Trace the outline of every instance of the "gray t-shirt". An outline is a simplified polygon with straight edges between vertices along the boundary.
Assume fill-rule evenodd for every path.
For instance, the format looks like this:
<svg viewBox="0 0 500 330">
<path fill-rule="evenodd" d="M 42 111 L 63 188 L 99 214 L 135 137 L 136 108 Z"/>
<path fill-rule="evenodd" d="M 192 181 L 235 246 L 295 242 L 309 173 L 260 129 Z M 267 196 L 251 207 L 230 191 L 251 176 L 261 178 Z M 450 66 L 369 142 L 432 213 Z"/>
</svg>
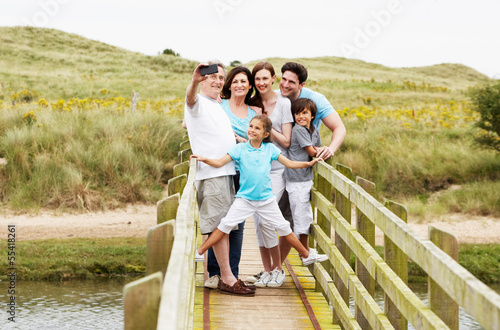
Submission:
<svg viewBox="0 0 500 330">
<path fill-rule="evenodd" d="M 292 130 L 291 141 L 290 147 L 288 149 L 288 159 L 295 161 L 309 161 L 311 158 L 304 148 L 308 146 L 318 147 L 321 146 L 321 142 L 319 132 L 319 130 L 312 126 L 312 133 L 305 127 L 295 124 Z M 284 172 L 284 177 L 286 181 L 299 182 L 309 181 L 313 179 L 312 168 L 308 167 L 309 168 L 297 169 L 292 169 L 286 168 Z"/>
<path fill-rule="evenodd" d="M 293 117 L 291 113 L 291 103 L 288 98 L 284 97 L 280 94 L 278 97 L 275 107 L 273 111 L 269 116 L 269 119 L 271 119 L 273 128 L 280 133 L 282 133 L 282 124 L 293 123 Z M 288 158 L 287 153 L 287 149 L 282 147 L 278 142 L 274 141 L 273 140 L 273 144 L 281 151 L 284 156 Z M 283 165 L 277 161 L 272 161 L 272 170 L 284 168 L 284 165 Z"/>
</svg>

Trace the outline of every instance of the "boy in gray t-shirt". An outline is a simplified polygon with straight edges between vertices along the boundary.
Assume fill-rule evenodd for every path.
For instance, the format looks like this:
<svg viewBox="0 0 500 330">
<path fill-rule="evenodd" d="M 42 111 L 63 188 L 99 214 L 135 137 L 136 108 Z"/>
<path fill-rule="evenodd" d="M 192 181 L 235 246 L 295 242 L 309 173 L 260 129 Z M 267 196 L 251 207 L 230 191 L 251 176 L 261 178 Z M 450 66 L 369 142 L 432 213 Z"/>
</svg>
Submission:
<svg viewBox="0 0 500 330">
<path fill-rule="evenodd" d="M 309 229 L 313 219 L 312 208 L 310 204 L 310 194 L 313 176 L 311 167 L 302 169 L 292 169 L 286 168 L 283 175 L 286 181 L 286 189 L 288 193 L 292 215 L 294 222 L 293 229 L 294 233 L 299 239 L 304 246 L 308 248 Z M 317 148 L 321 146 L 319 131 L 313 124 L 313 120 L 317 112 L 316 104 L 311 100 L 304 97 L 293 102 L 291 108 L 295 120 L 295 124 L 292 130 L 291 143 L 288 152 L 289 159 L 296 161 L 309 161 L 311 157 L 316 155 Z"/>
</svg>

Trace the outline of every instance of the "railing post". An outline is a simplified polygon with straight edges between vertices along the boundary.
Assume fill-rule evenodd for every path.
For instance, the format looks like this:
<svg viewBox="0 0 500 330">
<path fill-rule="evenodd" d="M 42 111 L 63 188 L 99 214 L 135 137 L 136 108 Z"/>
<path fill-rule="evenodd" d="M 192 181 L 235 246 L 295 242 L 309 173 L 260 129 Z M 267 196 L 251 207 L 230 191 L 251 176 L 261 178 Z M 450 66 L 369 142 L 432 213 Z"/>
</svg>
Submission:
<svg viewBox="0 0 500 330">
<path fill-rule="evenodd" d="M 187 182 L 187 178 L 188 178 L 186 174 L 183 174 L 176 177 L 172 178 L 168 180 L 168 196 L 174 195 L 174 194 L 178 193 L 182 195 L 185 186 Z"/>
<path fill-rule="evenodd" d="M 160 271 L 142 278 L 124 286 L 124 330 L 130 330 L 141 329 L 150 330 L 157 329 L 157 324 L 161 295 L 162 289 L 163 275 Z"/>
<path fill-rule="evenodd" d="M 150 228 L 147 233 L 146 246 L 146 274 L 150 274 L 161 271 L 164 275 L 168 266 L 175 234 L 175 220 L 170 220 Z"/>
<path fill-rule="evenodd" d="M 133 89 L 131 92 L 131 104 L 132 114 L 136 114 L 137 108 L 137 98 L 139 97 L 139 93 L 136 93 Z"/>
<path fill-rule="evenodd" d="M 173 166 L 173 177 L 175 177 L 183 174 L 187 174 L 189 170 L 189 161 L 186 161 L 179 164 Z"/>
<path fill-rule="evenodd" d="M 351 224 L 351 203 L 348 196 L 344 196 L 338 191 L 336 191 L 335 200 L 336 207 L 339 212 L 345 220 Z M 335 235 L 335 244 L 337 248 L 348 263 L 350 262 L 350 258 L 351 252 L 348 246 L 336 232 Z M 334 277 L 334 282 L 345 302 L 349 305 L 349 292 L 347 288 L 339 276 L 336 273 Z M 336 169 L 342 174 L 352 181 L 353 179 L 352 169 L 346 166 L 336 163 Z"/>
<path fill-rule="evenodd" d="M 428 275 L 429 306 L 436 314 L 439 317 L 448 325 L 450 329 L 455 330 L 459 329 L 459 308 L 457 303 L 435 282 Z M 456 261 L 458 262 L 458 258 L 459 257 L 457 236 L 432 226 L 428 227 L 430 239 L 433 243 Z"/>
<path fill-rule="evenodd" d="M 408 261 L 407 257 L 401 249 L 393 242 L 388 237 L 384 235 L 384 243 L 385 251 L 384 253 L 385 261 L 401 279 L 406 284 L 408 284 Z M 385 313 L 395 329 L 408 329 L 408 322 L 400 312 L 395 305 L 386 294 L 384 294 L 385 308 Z M 407 222 L 407 210 L 405 206 L 401 204 L 388 200 L 386 200 L 384 205 L 404 222 Z"/>
<path fill-rule="evenodd" d="M 189 140 L 185 140 L 180 143 L 180 146 L 179 150 L 190 149 L 191 147 L 190 142 Z"/>
<path fill-rule="evenodd" d="M 178 157 L 179 163 L 183 163 L 183 162 L 191 160 L 190 159 L 191 154 L 192 156 L 192 151 L 189 147 L 189 149 L 185 149 L 178 152 Z"/>
<path fill-rule="evenodd" d="M 178 207 L 179 205 L 180 195 L 181 194 L 177 193 L 167 197 L 157 202 L 157 224 L 160 224 L 169 220 L 175 219 Z"/>
<path fill-rule="evenodd" d="M 333 187 L 326 179 L 314 172 L 314 185 L 320 194 L 322 194 L 327 199 L 333 203 L 334 201 Z M 317 212 L 317 222 L 318 224 L 328 237 L 332 238 L 332 225 L 327 217 L 322 214 L 323 213 Z M 333 277 L 332 271 L 329 263 L 324 263 L 323 267 L 324 267 L 327 272 Z M 321 253 L 323 252 L 319 246 L 317 250 Z M 319 286 L 316 283 L 316 289 L 318 290 Z"/>
<path fill-rule="evenodd" d="M 356 227 L 358 231 L 365 240 L 375 249 L 375 226 L 357 207 L 356 212 L 357 215 L 356 220 L 357 220 Z M 361 282 L 371 296 L 374 297 L 375 291 L 375 281 L 361 261 L 356 257 L 356 273 Z M 375 184 L 372 182 L 359 177 L 356 178 L 356 183 L 364 189 L 368 193 L 373 196 L 375 192 Z M 355 313 L 357 322 L 358 322 L 362 329 L 371 329 L 371 328 L 367 320 L 361 312 L 357 304 L 356 305 Z"/>
</svg>

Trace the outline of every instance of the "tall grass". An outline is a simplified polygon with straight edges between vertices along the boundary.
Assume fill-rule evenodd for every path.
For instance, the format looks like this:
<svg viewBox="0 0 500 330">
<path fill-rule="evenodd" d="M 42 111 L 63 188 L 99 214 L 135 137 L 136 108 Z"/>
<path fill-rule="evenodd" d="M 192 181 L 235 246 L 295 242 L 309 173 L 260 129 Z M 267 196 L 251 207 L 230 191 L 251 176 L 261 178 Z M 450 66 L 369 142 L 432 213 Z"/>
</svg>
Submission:
<svg viewBox="0 0 500 330">
<path fill-rule="evenodd" d="M 407 128 L 394 120 L 373 118 L 368 124 L 354 119 L 345 120 L 348 135 L 335 160 L 352 168 L 354 174 L 374 182 L 378 199 L 387 198 L 398 201 L 413 204 L 415 210 L 419 210 L 416 215 L 424 217 L 430 213 L 423 210 L 427 208 L 437 213 L 452 212 L 471 213 L 485 215 L 500 215 L 500 203 L 498 199 L 500 188 L 497 182 L 500 178 L 500 157 L 492 151 L 479 149 L 473 142 L 473 132 L 470 127 L 446 128 L 431 128 L 421 125 L 416 128 Z M 463 185 L 463 189 L 443 194 L 439 199 L 434 201 L 435 205 L 431 207 L 428 199 L 435 192 L 448 189 L 452 184 Z M 328 139 L 328 131 L 323 128 L 324 141 Z"/>
<path fill-rule="evenodd" d="M 0 155 L 9 161 L 0 172 L 0 196 L 4 202 L 17 209 L 30 209 L 44 207 L 92 210 L 111 208 L 130 202 L 155 202 L 160 198 L 166 182 L 171 175 L 172 166 L 184 133 L 179 121 L 159 112 L 139 112 L 135 114 L 95 110 L 74 112 L 49 110 L 36 111 L 36 123 L 28 126 L 22 119 L 22 113 L 30 109 L 30 105 L 26 105 L 22 111 L 14 110 L 4 117 L 0 125 L 4 129 L 0 135 Z"/>
<path fill-rule="evenodd" d="M 184 133 L 174 118 L 182 118 L 184 92 L 196 63 L 176 56 L 146 56 L 56 30 L 26 27 L 0 28 L 0 92 L 0 157 L 7 159 L 8 165 L 0 165 L 0 202 L 16 208 L 63 207 L 82 209 L 103 209 L 134 201 L 153 202 L 158 198 L 175 160 L 178 143 Z M 269 58 L 279 75 L 281 66 L 288 61 L 302 62 L 310 70 L 306 86 L 324 94 L 341 115 L 348 131 L 344 144 L 336 155 L 337 161 L 353 168 L 355 174 L 377 183 L 377 197 L 408 203 L 418 214 L 425 215 L 426 210 L 468 212 L 494 215 L 500 213 L 500 204 L 494 196 L 499 196 L 500 159 L 493 152 L 482 150 L 472 144 L 472 124 L 476 119 L 468 107 L 465 91 L 468 87 L 490 79 L 464 65 L 444 64 L 419 68 L 391 68 L 361 61 L 334 57 L 292 59 Z M 137 116 L 129 115 L 131 89 L 140 93 Z M 462 189 L 444 194 L 438 199 L 432 197 L 435 192 L 446 190 L 451 184 L 460 185 Z M 323 142 L 328 143 L 330 135 L 323 126 Z M 493 193 L 480 193 L 482 186 Z M 256 61 L 246 64 L 251 68 Z"/>
<path fill-rule="evenodd" d="M 0 99 L 7 98 L 14 93 L 25 89 L 37 91 L 46 98 L 55 99 L 59 98 L 68 99 L 72 97 L 84 98 L 97 95 L 101 89 L 108 89 L 119 92 L 121 96 L 129 96 L 132 89 L 140 93 L 143 98 L 159 99 L 157 98 L 170 99 L 184 93 L 196 64 L 191 61 L 179 57 L 166 55 L 150 56 L 136 53 L 71 34 L 51 29 L 26 27 L 0 27 L 0 68 Z"/>
</svg>

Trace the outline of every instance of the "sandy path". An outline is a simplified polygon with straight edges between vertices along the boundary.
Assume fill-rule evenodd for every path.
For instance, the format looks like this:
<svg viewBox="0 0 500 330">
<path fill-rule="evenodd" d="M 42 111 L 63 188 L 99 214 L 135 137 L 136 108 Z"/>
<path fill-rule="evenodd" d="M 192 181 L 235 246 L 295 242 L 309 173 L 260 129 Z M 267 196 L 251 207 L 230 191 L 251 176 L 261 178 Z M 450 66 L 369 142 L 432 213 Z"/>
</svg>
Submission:
<svg viewBox="0 0 500 330">
<path fill-rule="evenodd" d="M 16 224 L 16 239 L 25 240 L 56 238 L 93 237 L 145 237 L 148 229 L 156 224 L 156 205 L 132 205 L 122 209 L 104 212 L 75 214 L 56 214 L 52 211 L 42 211 L 35 215 L 25 214 L 18 215 L 4 211 L 0 216 L 0 233 L 6 233 L 1 236 L 7 238 L 7 224 Z M 419 224 L 410 222 L 410 227 L 423 238 L 427 238 L 428 226 L 432 225 L 456 235 L 460 243 L 500 243 L 500 219 L 488 217 L 475 217 L 453 214 L 446 217 L 440 217 L 446 221 Z M 376 245 L 383 245 L 383 234 L 377 230 Z"/>
<path fill-rule="evenodd" d="M 152 226 L 156 225 L 156 205 L 149 206 L 141 205 L 133 205 L 122 209 L 104 212 L 75 214 L 56 214 L 52 211 L 42 211 L 35 215 L 25 214 L 20 215 L 8 214 L 0 214 L 0 223 L 5 228 L 0 228 L 0 232 L 7 232 L 7 224 L 16 224 L 16 239 L 21 240 L 27 240 L 57 238 L 94 237 L 145 237 L 148 229 Z"/>
</svg>

